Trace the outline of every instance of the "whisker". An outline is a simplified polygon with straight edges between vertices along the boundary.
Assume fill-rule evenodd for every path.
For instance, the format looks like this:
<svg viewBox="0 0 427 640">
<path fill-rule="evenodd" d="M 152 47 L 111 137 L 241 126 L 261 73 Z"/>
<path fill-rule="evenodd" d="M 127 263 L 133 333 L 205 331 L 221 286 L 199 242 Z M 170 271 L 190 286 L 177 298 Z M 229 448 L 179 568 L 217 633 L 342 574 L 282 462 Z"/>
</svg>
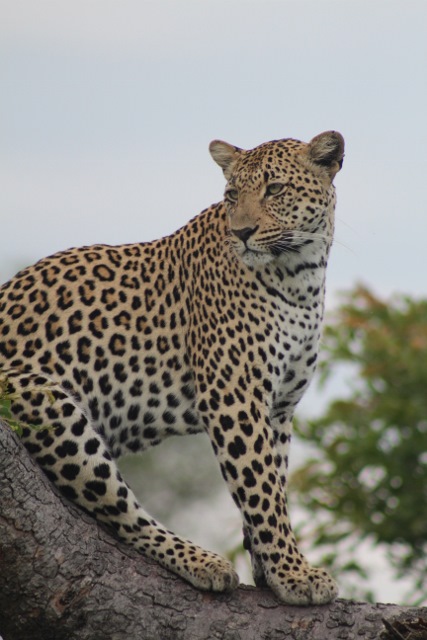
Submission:
<svg viewBox="0 0 427 640">
<path fill-rule="evenodd" d="M 257 234 L 256 241 L 256 245 L 259 251 L 272 254 L 276 256 L 293 254 L 298 253 L 306 246 L 316 242 L 331 243 L 332 239 L 328 233 L 291 229 L 276 228 L 267 230 L 263 233 Z M 235 261 L 239 260 L 239 255 L 240 251 L 236 250 L 238 244 L 232 236 L 231 232 L 228 228 L 224 241 L 228 251 Z M 352 250 L 336 239 L 336 242 L 351 251 Z"/>
<path fill-rule="evenodd" d="M 342 218 L 338 216 L 337 215 L 336 220 L 339 221 L 341 225 L 342 224 L 349 228 L 352 232 L 357 233 L 358 233 L 358 230 L 356 229 Z"/>
<path fill-rule="evenodd" d="M 357 253 L 350 247 L 341 241 L 337 239 L 334 238 L 333 243 L 341 246 L 352 253 L 353 255 L 357 255 Z"/>
<path fill-rule="evenodd" d="M 294 238 L 315 239 L 329 239 L 329 236 L 325 234 L 299 231 L 293 231 L 289 238 Z"/>
</svg>

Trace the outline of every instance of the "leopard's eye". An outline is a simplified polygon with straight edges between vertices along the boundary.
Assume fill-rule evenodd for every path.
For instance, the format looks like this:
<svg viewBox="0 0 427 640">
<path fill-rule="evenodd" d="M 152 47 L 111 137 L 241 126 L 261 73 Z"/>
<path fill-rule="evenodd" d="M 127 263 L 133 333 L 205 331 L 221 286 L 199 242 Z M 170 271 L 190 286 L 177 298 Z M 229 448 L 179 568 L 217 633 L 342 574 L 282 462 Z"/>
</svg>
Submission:
<svg viewBox="0 0 427 640">
<path fill-rule="evenodd" d="M 286 185 L 281 183 L 272 183 L 266 186 L 266 195 L 269 196 L 275 196 L 280 194 L 284 189 Z"/>
<path fill-rule="evenodd" d="M 237 202 L 238 198 L 238 193 L 237 189 L 231 188 L 229 189 L 227 189 L 225 193 L 225 199 L 231 202 Z"/>
</svg>

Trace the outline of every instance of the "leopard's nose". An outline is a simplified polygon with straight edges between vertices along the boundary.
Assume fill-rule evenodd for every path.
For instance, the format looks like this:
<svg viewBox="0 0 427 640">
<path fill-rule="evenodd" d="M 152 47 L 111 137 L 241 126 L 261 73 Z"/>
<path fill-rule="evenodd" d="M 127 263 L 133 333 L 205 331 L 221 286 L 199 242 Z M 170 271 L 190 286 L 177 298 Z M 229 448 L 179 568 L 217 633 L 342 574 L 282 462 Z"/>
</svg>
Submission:
<svg viewBox="0 0 427 640">
<path fill-rule="evenodd" d="M 246 227 L 239 229 L 231 229 L 231 233 L 237 237 L 245 243 L 250 237 L 250 236 L 254 234 L 258 227 L 258 226 L 254 227 Z"/>
</svg>

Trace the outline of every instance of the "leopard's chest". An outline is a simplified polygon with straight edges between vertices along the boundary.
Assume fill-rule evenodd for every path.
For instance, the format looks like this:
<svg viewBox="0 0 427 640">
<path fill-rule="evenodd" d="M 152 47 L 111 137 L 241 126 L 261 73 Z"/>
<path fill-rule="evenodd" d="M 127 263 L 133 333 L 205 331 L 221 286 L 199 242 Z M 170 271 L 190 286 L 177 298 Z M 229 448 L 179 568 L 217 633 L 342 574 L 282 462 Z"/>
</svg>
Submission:
<svg viewBox="0 0 427 640">
<path fill-rule="evenodd" d="M 284 414 L 291 416 L 295 408 L 307 389 L 313 377 L 316 368 L 322 323 L 323 309 L 323 299 L 319 298 L 306 307 L 290 306 L 285 315 L 285 322 L 283 312 L 276 323 L 277 329 L 273 343 L 269 348 L 271 354 L 272 372 L 272 397 L 273 415 Z"/>
</svg>

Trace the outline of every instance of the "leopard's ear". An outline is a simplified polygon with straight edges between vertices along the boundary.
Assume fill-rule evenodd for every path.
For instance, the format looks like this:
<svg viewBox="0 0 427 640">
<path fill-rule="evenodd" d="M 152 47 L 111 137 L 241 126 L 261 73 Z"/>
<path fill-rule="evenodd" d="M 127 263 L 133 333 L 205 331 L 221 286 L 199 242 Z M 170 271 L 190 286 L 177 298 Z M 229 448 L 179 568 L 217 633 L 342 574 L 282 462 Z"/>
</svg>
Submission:
<svg viewBox="0 0 427 640">
<path fill-rule="evenodd" d="M 342 167 L 344 156 L 344 139 L 342 135 L 335 131 L 328 131 L 315 136 L 308 145 L 308 156 L 313 163 L 325 169 L 332 180 L 335 175 Z"/>
<path fill-rule="evenodd" d="M 235 163 L 242 151 L 240 148 L 220 140 L 215 140 L 210 143 L 209 148 L 210 153 L 215 162 L 221 167 L 227 180 L 230 178 L 233 167 Z"/>
</svg>

